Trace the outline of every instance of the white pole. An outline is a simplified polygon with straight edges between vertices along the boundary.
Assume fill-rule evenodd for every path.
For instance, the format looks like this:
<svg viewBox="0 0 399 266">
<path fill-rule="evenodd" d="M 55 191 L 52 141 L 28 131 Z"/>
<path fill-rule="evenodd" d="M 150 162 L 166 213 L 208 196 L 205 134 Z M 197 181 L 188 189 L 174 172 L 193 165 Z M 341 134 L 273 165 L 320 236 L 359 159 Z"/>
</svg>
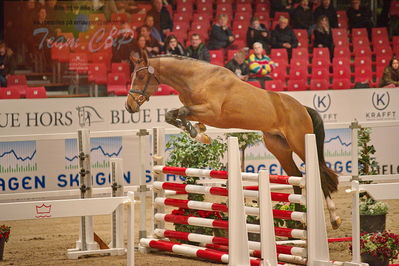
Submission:
<svg viewBox="0 0 399 266">
<path fill-rule="evenodd" d="M 243 190 L 242 185 L 240 157 L 238 142 L 237 137 L 228 137 L 228 185 L 229 195 L 228 200 L 229 212 L 228 210 L 229 219 L 228 224 L 229 228 L 228 232 L 229 240 L 229 265 L 233 266 L 250 265 L 249 255 L 248 232 L 247 232 Z"/>
<path fill-rule="evenodd" d="M 306 177 L 307 221 L 307 238 L 308 260 L 308 264 L 306 265 L 312 266 L 331 265 L 329 255 L 329 250 L 327 238 L 327 233 L 325 224 L 325 220 L 323 200 L 320 177 L 320 172 L 319 168 L 316 143 L 316 139 L 314 134 L 306 134 L 305 139 L 305 144 L 306 148 L 305 152 L 306 164 Z"/>
<path fill-rule="evenodd" d="M 147 135 L 149 134 L 147 130 L 143 129 L 139 129 L 141 130 L 136 134 L 139 136 L 139 152 L 138 150 L 139 158 L 139 167 L 138 171 L 139 181 L 139 196 L 141 204 L 140 205 L 140 222 L 139 239 L 147 237 L 146 224 L 146 208 L 147 210 L 146 197 L 147 189 L 145 173 L 145 159 L 148 155 L 145 148 L 146 146 Z"/>
<path fill-rule="evenodd" d="M 157 165 L 165 165 L 165 132 L 164 128 L 153 128 L 152 141 L 152 168 Z M 165 190 L 153 190 L 153 214 L 160 213 L 165 213 L 165 206 L 155 206 L 154 199 L 160 197 L 165 197 Z M 153 232 L 157 229 L 164 229 L 165 225 L 164 221 L 154 221 L 154 216 L 152 216 Z M 162 182 L 166 180 L 163 173 L 157 173 L 153 172 L 153 181 L 160 181 Z"/>
<path fill-rule="evenodd" d="M 123 196 L 124 192 L 123 179 L 123 158 L 110 158 L 110 169 L 112 184 L 112 197 L 119 197 Z M 124 244 L 123 223 L 123 205 L 118 206 L 112 215 L 112 248 L 123 248 Z"/>
<path fill-rule="evenodd" d="M 131 200 L 128 204 L 128 208 L 127 212 L 128 218 L 127 216 L 128 222 L 127 220 L 128 225 L 127 234 L 128 234 L 127 241 L 127 266 L 134 266 L 135 262 L 135 258 L 134 251 L 135 253 L 134 246 L 135 237 L 134 234 L 134 228 L 135 222 L 134 224 L 135 205 L 134 207 L 135 201 L 134 196 L 134 192 L 128 192 L 127 196 Z"/>
<path fill-rule="evenodd" d="M 351 125 L 352 133 L 351 139 L 352 143 L 351 151 L 352 155 L 352 212 L 352 262 L 357 263 L 361 263 L 360 248 L 360 229 L 359 196 L 359 181 L 358 183 L 359 178 L 358 159 L 358 137 L 359 125 L 357 121 L 353 121 Z"/>
<path fill-rule="evenodd" d="M 259 172 L 259 209 L 260 215 L 261 243 L 261 247 L 262 265 L 273 266 L 278 264 L 277 257 L 275 235 L 273 218 L 272 203 L 271 197 L 270 182 L 268 174 L 264 169 Z"/>
</svg>

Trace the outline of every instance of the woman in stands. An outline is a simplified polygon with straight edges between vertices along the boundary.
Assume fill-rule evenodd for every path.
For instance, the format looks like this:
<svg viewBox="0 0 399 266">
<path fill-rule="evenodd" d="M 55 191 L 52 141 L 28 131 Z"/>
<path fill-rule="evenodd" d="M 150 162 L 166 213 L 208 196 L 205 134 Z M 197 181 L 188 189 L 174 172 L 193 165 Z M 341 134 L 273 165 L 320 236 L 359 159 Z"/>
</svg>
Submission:
<svg viewBox="0 0 399 266">
<path fill-rule="evenodd" d="M 254 42 L 261 42 L 266 52 L 268 55 L 270 52 L 270 47 L 271 43 L 270 38 L 270 33 L 268 30 L 265 25 L 260 23 L 259 18 L 255 17 L 254 16 L 251 20 L 251 24 L 248 28 L 247 35 L 247 47 L 253 47 Z"/>
<path fill-rule="evenodd" d="M 6 80 L 8 75 L 13 74 L 16 66 L 16 62 L 12 50 L 6 47 L 6 45 L 4 42 L 0 42 L 0 86 L 3 87 L 7 87 L 7 80 Z"/>
<path fill-rule="evenodd" d="M 175 35 L 171 34 L 166 38 L 165 43 L 164 49 L 166 54 L 173 55 L 179 55 L 183 56 L 187 54 L 186 53 L 184 47 L 178 41 Z"/>
<path fill-rule="evenodd" d="M 332 33 L 328 17 L 325 15 L 323 15 L 318 17 L 316 25 L 314 32 L 314 47 L 318 47 L 320 48 L 325 47 L 329 49 L 331 59 L 333 56 L 334 45 L 333 40 Z"/>
<path fill-rule="evenodd" d="M 389 88 L 399 87 L 399 60 L 395 57 L 390 60 L 390 61 L 389 65 L 384 69 L 384 72 L 382 78 L 381 77 L 380 87 Z"/>
<path fill-rule="evenodd" d="M 143 36 L 144 36 L 146 44 L 146 47 L 145 47 L 147 51 L 149 56 L 154 56 L 159 54 L 160 52 L 160 47 L 158 41 L 151 36 L 150 30 L 147 25 L 143 25 L 140 29 L 140 35 Z"/>
</svg>

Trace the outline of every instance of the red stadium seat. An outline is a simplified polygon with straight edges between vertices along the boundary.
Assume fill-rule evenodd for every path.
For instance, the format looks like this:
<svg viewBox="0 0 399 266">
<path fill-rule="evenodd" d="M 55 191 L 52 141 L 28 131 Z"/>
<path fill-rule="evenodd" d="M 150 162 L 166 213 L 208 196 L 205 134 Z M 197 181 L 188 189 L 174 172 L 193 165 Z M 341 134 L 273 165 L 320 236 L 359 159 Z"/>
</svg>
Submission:
<svg viewBox="0 0 399 266">
<path fill-rule="evenodd" d="M 372 52 L 371 51 L 370 46 L 363 46 L 365 47 L 361 47 L 354 49 L 353 54 L 356 57 L 370 57 L 372 56 Z"/>
<path fill-rule="evenodd" d="M 16 87 L 7 87 L 5 88 L 0 88 L 0 99 L 19 99 L 21 97 L 19 91 Z"/>
<path fill-rule="evenodd" d="M 366 28 L 353 28 L 352 31 L 352 40 L 357 38 L 360 37 L 367 37 L 368 39 L 368 33 Z"/>
<path fill-rule="evenodd" d="M 270 57 L 273 61 L 278 62 L 282 62 L 280 61 L 287 62 L 288 62 L 288 54 L 286 49 L 284 48 L 280 48 L 276 49 L 271 49 Z"/>
<path fill-rule="evenodd" d="M 318 58 L 314 58 L 312 61 L 312 70 L 315 71 L 317 69 L 326 69 L 328 71 L 330 67 L 331 63 L 330 64 L 330 59 L 325 57 L 321 58 L 322 57 Z"/>
<path fill-rule="evenodd" d="M 287 78 L 287 67 L 285 66 L 279 66 L 270 73 L 272 74 L 270 74 L 273 80 L 280 80 L 284 83 Z"/>
<path fill-rule="evenodd" d="M 252 8 L 251 3 L 247 3 L 241 4 L 243 3 L 238 3 L 240 4 L 237 4 L 236 8 L 236 12 L 240 12 L 249 13 L 251 14 L 252 12 Z"/>
<path fill-rule="evenodd" d="M 235 21 L 237 20 L 233 21 L 233 24 L 232 31 L 243 30 L 247 31 L 248 27 L 250 23 L 249 21 Z"/>
<path fill-rule="evenodd" d="M 351 53 L 349 47 L 350 46 L 343 46 L 339 47 L 335 47 L 334 50 L 334 58 L 346 58 L 350 59 L 351 55 Z"/>
<path fill-rule="evenodd" d="M 176 22 L 182 22 L 189 23 L 191 19 L 191 15 L 188 15 L 184 13 L 175 13 L 173 16 L 173 20 L 174 24 Z"/>
<path fill-rule="evenodd" d="M 96 84 L 107 84 L 108 79 L 107 78 L 107 67 L 105 63 L 91 63 L 90 65 L 89 63 L 88 79 L 90 82 L 94 82 Z"/>
<path fill-rule="evenodd" d="M 270 6 L 266 4 L 257 4 L 255 7 L 255 12 L 264 13 L 269 14 L 270 12 Z"/>
<path fill-rule="evenodd" d="M 131 22 L 134 23 L 144 23 L 146 15 L 147 14 L 141 14 L 135 13 L 137 14 L 131 14 Z"/>
<path fill-rule="evenodd" d="M 384 68 L 389 65 L 390 59 L 391 61 L 392 56 L 382 55 L 377 55 L 376 59 L 375 60 L 375 64 L 378 69 L 378 67 L 382 67 Z"/>
<path fill-rule="evenodd" d="M 326 59 L 330 60 L 330 53 L 328 48 L 324 47 L 322 48 L 314 48 L 313 51 L 313 59 L 318 58 L 328 58 Z"/>
<path fill-rule="evenodd" d="M 87 73 L 88 69 L 88 58 L 87 54 L 81 53 L 72 53 L 70 54 L 69 63 L 69 70 L 74 71 L 81 74 L 83 73 Z"/>
<path fill-rule="evenodd" d="M 198 22 L 207 21 L 210 25 L 210 23 L 212 19 L 212 14 L 208 13 L 197 13 L 193 15 L 193 22 L 197 22 L 198 20 Z"/>
<path fill-rule="evenodd" d="M 212 14 L 213 12 L 213 6 L 211 1 L 209 1 L 204 3 L 200 2 L 202 3 L 197 3 L 197 8 L 196 12 L 199 14 L 208 13 Z"/>
<path fill-rule="evenodd" d="M 374 85 L 372 75 L 372 71 L 371 66 L 357 66 L 359 67 L 355 67 L 355 83 L 359 82 L 361 83 L 368 82 L 370 86 L 372 86 Z"/>
<path fill-rule="evenodd" d="M 126 95 L 127 93 L 127 84 L 128 82 L 126 77 L 125 74 L 121 73 L 109 73 L 108 76 L 107 91 L 108 95 Z"/>
<path fill-rule="evenodd" d="M 269 91 L 284 91 L 284 86 L 282 81 L 280 80 L 273 80 L 271 81 L 266 81 L 265 84 L 265 89 Z"/>
<path fill-rule="evenodd" d="M 210 62 L 217 65 L 224 66 L 224 50 L 222 49 L 218 50 L 210 50 L 209 52 L 211 56 L 211 60 Z"/>
<path fill-rule="evenodd" d="M 119 23 L 121 24 L 129 21 L 128 17 L 126 13 L 112 13 L 111 16 L 111 22 L 114 23 Z"/>
<path fill-rule="evenodd" d="M 329 86 L 329 84 L 327 80 L 321 79 L 312 79 L 310 83 L 310 90 L 328 90 Z"/>
<path fill-rule="evenodd" d="M 122 62 L 120 63 L 112 63 L 111 68 L 111 72 L 114 73 L 124 73 L 127 78 L 128 81 L 130 78 L 130 67 L 128 63 L 126 62 Z"/>
<path fill-rule="evenodd" d="M 260 82 L 256 80 L 252 81 L 247 81 L 247 83 L 252 84 L 250 85 L 254 86 L 258 88 L 262 88 Z"/>
<path fill-rule="evenodd" d="M 185 14 L 187 16 L 191 16 L 193 13 L 193 4 L 191 3 L 180 3 L 182 4 L 178 4 L 176 8 L 176 13 L 183 14 Z"/>
<path fill-rule="evenodd" d="M 354 49 L 355 51 L 355 49 L 359 49 L 361 47 L 368 46 L 369 48 L 370 44 L 369 40 L 367 36 L 358 36 L 360 37 L 353 38 L 352 41 L 352 45 Z"/>
<path fill-rule="evenodd" d="M 307 49 L 303 48 L 293 48 L 292 51 L 292 56 L 291 60 L 296 60 L 309 61 L 309 54 Z"/>
<path fill-rule="evenodd" d="M 345 65 L 343 66 L 334 66 L 333 71 L 333 79 L 348 79 L 350 80 L 352 75 L 351 70 L 349 65 Z"/>
<path fill-rule="evenodd" d="M 329 70 L 324 68 L 319 68 L 317 69 L 313 69 L 311 75 L 311 79 L 322 80 L 327 80 L 328 82 L 329 78 L 330 74 L 329 75 Z"/>
<path fill-rule="evenodd" d="M 348 89 L 352 88 L 352 84 L 350 80 L 351 79 L 333 79 L 332 88 L 333 89 L 335 90 Z"/>
<path fill-rule="evenodd" d="M 9 75 L 7 79 L 7 86 L 10 87 L 15 88 L 18 90 L 21 97 L 25 97 L 27 88 L 28 88 L 26 76 L 24 75 Z"/>
<path fill-rule="evenodd" d="M 296 80 L 307 79 L 308 75 L 308 72 L 307 67 L 293 67 L 290 69 L 289 80 Z"/>
<path fill-rule="evenodd" d="M 234 16 L 234 21 L 248 22 L 248 17 L 251 17 L 251 13 L 249 12 L 236 12 Z"/>
<path fill-rule="evenodd" d="M 307 82 L 305 79 L 301 79 L 297 80 L 288 80 L 287 86 L 287 90 L 290 91 L 302 91 L 307 90 L 308 87 Z"/>
<path fill-rule="evenodd" d="M 47 98 L 47 95 L 45 87 L 28 87 L 26 91 L 26 98 L 32 99 L 33 98 Z"/>
<path fill-rule="evenodd" d="M 361 67 L 365 66 L 370 67 L 372 66 L 372 62 L 371 57 L 356 57 L 354 61 L 354 65 L 355 69 L 357 67 Z"/>
<path fill-rule="evenodd" d="M 374 52 L 376 56 L 386 56 L 391 57 L 393 56 L 393 52 L 390 45 L 388 44 L 384 45 L 382 45 L 380 46 L 374 45 Z"/>
</svg>

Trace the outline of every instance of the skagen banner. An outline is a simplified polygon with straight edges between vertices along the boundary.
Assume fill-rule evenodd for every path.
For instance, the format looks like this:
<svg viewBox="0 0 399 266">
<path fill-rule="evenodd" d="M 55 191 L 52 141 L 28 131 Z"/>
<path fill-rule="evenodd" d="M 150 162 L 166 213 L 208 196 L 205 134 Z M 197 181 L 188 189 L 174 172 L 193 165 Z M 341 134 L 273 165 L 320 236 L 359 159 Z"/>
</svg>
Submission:
<svg viewBox="0 0 399 266">
<path fill-rule="evenodd" d="M 65 99 L 9 100 L 1 100 L 0 110 L 0 193 L 12 193 L 57 190 L 78 188 L 79 184 L 76 131 L 83 126 L 88 127 L 92 132 L 103 131 L 112 131 L 158 127 L 171 128 L 165 121 L 165 114 L 168 110 L 182 106 L 176 95 L 153 97 L 143 105 L 139 113 L 129 114 L 124 110 L 125 97 Z M 300 92 L 288 93 L 303 103 L 318 110 L 326 123 L 334 122 L 371 121 L 398 120 L 399 104 L 399 89 L 369 89 L 361 90 Z M 104 135 L 93 135 L 90 142 L 93 182 L 96 187 L 110 186 L 108 158 L 121 157 L 124 161 L 124 179 L 126 185 L 137 184 L 139 164 L 138 157 L 139 144 L 137 136 L 115 132 Z M 399 173 L 399 127 L 373 128 L 372 143 L 376 149 L 376 157 L 380 167 L 380 172 L 384 174 Z M 351 129 L 326 129 L 325 148 L 326 160 L 329 166 L 339 173 L 346 174 L 351 172 Z M 279 174 L 283 172 L 279 164 L 261 143 L 246 150 L 246 171 L 253 172 L 266 168 L 273 174 Z M 26 137 L 26 135 L 52 134 L 63 133 L 54 137 Z M 168 179 L 172 181 L 182 181 L 181 177 L 169 175 Z M 152 182 L 148 162 L 146 182 Z"/>
</svg>

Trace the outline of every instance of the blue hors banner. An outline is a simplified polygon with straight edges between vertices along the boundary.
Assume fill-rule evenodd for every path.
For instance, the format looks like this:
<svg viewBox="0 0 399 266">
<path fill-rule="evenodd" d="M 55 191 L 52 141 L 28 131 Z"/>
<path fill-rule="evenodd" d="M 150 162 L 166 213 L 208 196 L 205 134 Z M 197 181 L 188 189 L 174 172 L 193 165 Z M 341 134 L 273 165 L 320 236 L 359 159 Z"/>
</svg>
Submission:
<svg viewBox="0 0 399 266">
<path fill-rule="evenodd" d="M 138 183 L 139 155 L 139 141 L 135 133 L 121 135 L 121 131 L 159 127 L 172 128 L 165 121 L 165 115 L 168 110 L 182 106 L 177 96 L 150 97 L 137 114 L 130 114 L 124 109 L 125 97 L 58 99 L 2 100 L 0 108 L 0 194 L 60 190 L 78 188 L 79 184 L 77 149 L 77 130 L 83 127 L 89 128 L 91 132 L 106 132 L 106 134 L 93 134 L 90 145 L 93 182 L 96 187 L 110 187 L 109 166 L 109 158 L 124 158 L 124 180 L 126 185 L 134 185 Z M 302 103 L 315 109 L 320 113 L 326 124 L 357 121 L 361 122 L 374 121 L 399 121 L 399 89 L 363 89 L 361 90 L 327 91 L 309 91 L 288 93 Z M 399 174 L 399 127 L 374 128 L 372 132 L 372 143 L 377 150 L 376 157 L 382 174 Z M 331 168 L 339 173 L 346 174 L 351 173 L 351 130 L 347 128 L 326 129 L 325 148 L 326 161 Z M 284 173 L 279 164 L 263 145 L 259 144 L 246 150 L 246 171 L 255 172 L 266 167 L 273 174 Z M 146 167 L 146 181 L 152 183 L 148 159 Z M 170 181 L 181 181 L 181 177 L 168 175 Z M 224 134 L 221 129 L 219 135 Z"/>
</svg>

